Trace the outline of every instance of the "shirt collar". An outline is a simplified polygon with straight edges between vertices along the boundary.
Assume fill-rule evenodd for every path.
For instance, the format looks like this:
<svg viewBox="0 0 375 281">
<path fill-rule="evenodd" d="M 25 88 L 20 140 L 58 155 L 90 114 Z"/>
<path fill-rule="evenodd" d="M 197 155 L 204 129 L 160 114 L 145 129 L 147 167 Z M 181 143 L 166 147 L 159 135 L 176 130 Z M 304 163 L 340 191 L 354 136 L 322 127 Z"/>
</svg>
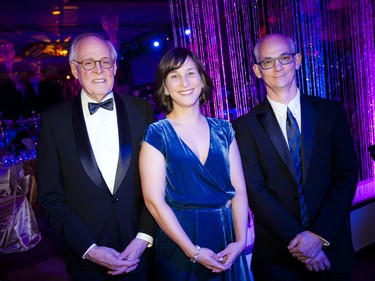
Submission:
<svg viewBox="0 0 375 281">
<path fill-rule="evenodd" d="M 298 109 L 300 105 L 300 91 L 297 87 L 297 93 L 294 99 L 290 101 L 288 105 L 286 105 L 282 103 L 277 102 L 269 98 L 267 94 L 267 98 L 275 114 L 282 116 L 286 116 L 287 107 L 290 109 L 293 114 L 296 114 Z"/>
<path fill-rule="evenodd" d="M 88 107 L 88 103 L 91 102 L 97 103 L 98 102 L 94 100 L 90 97 L 89 97 L 87 93 L 82 89 L 81 92 L 81 100 L 84 116 L 85 118 L 91 115 L 90 114 Z M 102 101 L 102 102 L 114 97 L 113 92 L 112 90 L 110 93 L 106 95 L 106 96 Z"/>
<path fill-rule="evenodd" d="M 300 92 L 298 88 L 297 89 L 297 93 L 294 99 L 290 101 L 290 102 L 287 106 L 294 115 L 296 114 L 300 106 Z"/>
</svg>

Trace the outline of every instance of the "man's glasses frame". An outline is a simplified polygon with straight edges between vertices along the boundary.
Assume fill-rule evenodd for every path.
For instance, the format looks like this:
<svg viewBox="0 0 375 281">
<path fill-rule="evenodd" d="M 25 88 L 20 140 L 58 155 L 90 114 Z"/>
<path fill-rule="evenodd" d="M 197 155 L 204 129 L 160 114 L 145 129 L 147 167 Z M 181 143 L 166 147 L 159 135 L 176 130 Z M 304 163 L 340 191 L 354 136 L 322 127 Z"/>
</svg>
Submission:
<svg viewBox="0 0 375 281">
<path fill-rule="evenodd" d="M 99 60 L 88 59 L 80 61 L 74 60 L 73 61 L 79 64 L 81 64 L 84 70 L 91 70 L 95 68 L 96 67 L 96 63 L 99 62 L 99 64 L 102 68 L 107 69 L 108 69 L 112 68 L 114 64 L 114 60 L 106 57 Z"/>
<path fill-rule="evenodd" d="M 297 53 L 286 53 L 276 58 L 268 58 L 257 63 L 263 70 L 267 70 L 273 68 L 275 65 L 277 59 L 280 63 L 280 64 L 285 65 L 292 63 L 294 60 L 294 58 Z"/>
</svg>

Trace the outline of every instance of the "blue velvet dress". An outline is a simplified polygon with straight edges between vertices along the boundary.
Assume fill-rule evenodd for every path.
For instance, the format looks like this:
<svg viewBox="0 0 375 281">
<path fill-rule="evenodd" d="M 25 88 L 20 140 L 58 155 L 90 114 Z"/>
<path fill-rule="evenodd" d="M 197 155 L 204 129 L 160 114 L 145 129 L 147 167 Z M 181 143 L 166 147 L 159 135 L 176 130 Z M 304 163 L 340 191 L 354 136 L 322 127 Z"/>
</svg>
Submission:
<svg viewBox="0 0 375 281">
<path fill-rule="evenodd" d="M 165 200 L 174 212 L 182 227 L 194 244 L 219 252 L 234 240 L 234 233 L 232 211 L 230 201 L 235 195 L 235 190 L 230 181 L 228 156 L 230 145 L 234 138 L 234 132 L 229 122 L 219 119 L 207 118 L 210 129 L 210 147 L 206 161 L 203 165 L 193 151 L 179 137 L 168 120 L 164 119 L 150 125 L 142 139 L 157 149 L 164 155 L 166 162 L 166 191 Z M 229 281 L 236 280 L 250 280 L 249 271 L 245 254 L 241 254 L 233 265 L 231 269 L 222 273 L 213 273 L 198 263 L 192 263 L 179 247 L 158 227 L 155 239 L 155 243 L 157 259 L 157 267 L 160 280 L 165 281 L 189 281 L 198 280 L 202 281 L 221 280 Z"/>
</svg>

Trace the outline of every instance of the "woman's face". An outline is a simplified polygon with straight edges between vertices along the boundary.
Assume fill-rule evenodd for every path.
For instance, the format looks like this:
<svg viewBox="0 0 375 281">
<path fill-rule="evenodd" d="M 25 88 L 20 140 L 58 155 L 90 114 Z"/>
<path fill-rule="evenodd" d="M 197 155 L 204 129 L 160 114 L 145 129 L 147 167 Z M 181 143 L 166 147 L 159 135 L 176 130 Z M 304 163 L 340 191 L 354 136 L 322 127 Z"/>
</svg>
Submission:
<svg viewBox="0 0 375 281">
<path fill-rule="evenodd" d="M 203 87 L 202 82 L 201 76 L 193 60 L 189 56 L 184 64 L 179 68 L 168 73 L 165 81 L 166 87 L 165 85 L 166 94 L 169 94 L 172 100 L 174 109 L 177 107 L 184 107 L 199 106 L 199 98 Z"/>
</svg>

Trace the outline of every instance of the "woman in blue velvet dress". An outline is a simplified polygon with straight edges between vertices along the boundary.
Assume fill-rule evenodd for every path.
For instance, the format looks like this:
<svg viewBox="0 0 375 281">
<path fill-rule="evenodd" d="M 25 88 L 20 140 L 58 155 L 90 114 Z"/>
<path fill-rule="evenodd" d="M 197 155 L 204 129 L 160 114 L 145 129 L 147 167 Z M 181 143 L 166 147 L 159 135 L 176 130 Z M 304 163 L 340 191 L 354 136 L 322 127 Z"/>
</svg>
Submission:
<svg viewBox="0 0 375 281">
<path fill-rule="evenodd" d="M 204 105 L 212 95 L 212 81 L 206 73 L 198 57 L 188 49 L 176 47 L 163 56 L 156 73 L 157 92 L 155 94 L 155 99 L 162 111 L 166 114 L 166 118 L 150 125 L 144 136 L 140 156 L 140 170 L 144 199 L 149 210 L 159 225 L 155 238 L 158 274 L 161 281 L 202 280 L 250 280 L 247 262 L 243 251 L 246 243 L 247 211 L 248 204 L 244 179 L 240 157 L 231 124 L 224 120 L 206 117 L 200 113 L 200 106 Z"/>
</svg>

